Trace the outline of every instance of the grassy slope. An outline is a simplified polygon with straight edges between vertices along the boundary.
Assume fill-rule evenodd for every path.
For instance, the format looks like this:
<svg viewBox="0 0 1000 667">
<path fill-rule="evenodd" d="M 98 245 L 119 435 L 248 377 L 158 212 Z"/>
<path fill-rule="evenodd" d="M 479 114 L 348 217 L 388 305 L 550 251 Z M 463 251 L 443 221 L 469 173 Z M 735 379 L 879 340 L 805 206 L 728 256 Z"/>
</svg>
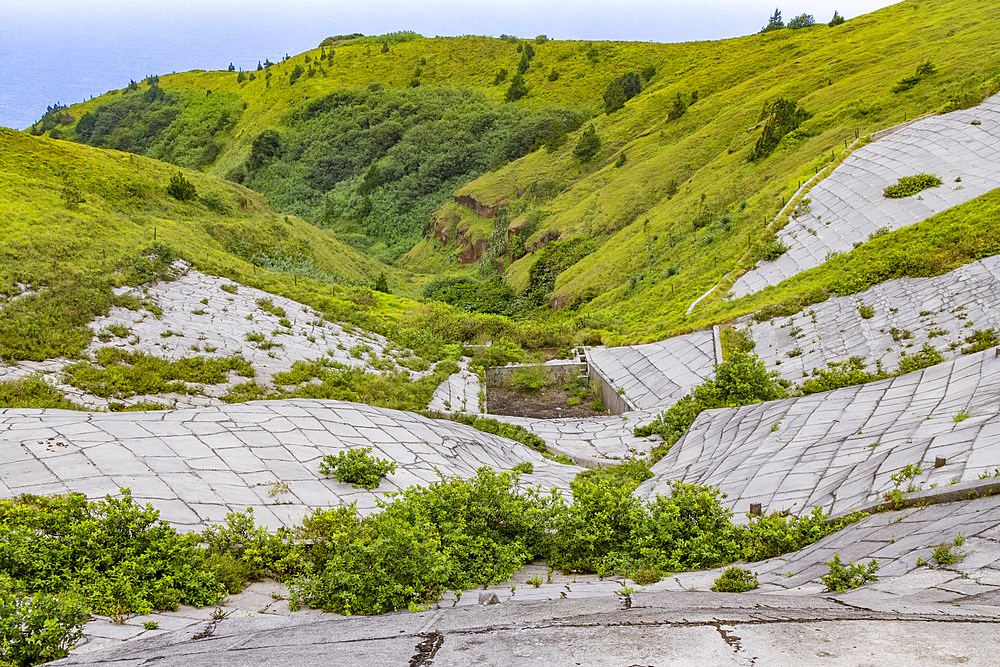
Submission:
<svg viewBox="0 0 1000 667">
<path fill-rule="evenodd" d="M 595 161 L 583 165 L 571 155 L 575 137 L 554 151 L 539 150 L 457 190 L 487 203 L 509 196 L 516 216 L 538 208 L 548 212 L 534 237 L 555 229 L 564 237 L 597 236 L 603 247 L 559 276 L 553 302 L 561 306 L 590 289 L 602 293 L 581 310 L 609 329 L 604 338 L 610 342 L 652 340 L 689 327 L 720 301 L 724 289 L 703 303 L 694 316 L 684 317 L 687 306 L 731 270 L 736 274 L 750 264 L 764 236 L 763 221 L 771 219 L 796 186 L 826 164 L 847 139 L 941 108 L 952 94 L 993 85 L 1000 67 L 991 38 L 1000 31 L 1000 20 L 989 0 L 912 0 L 831 28 L 824 26 L 714 42 L 667 44 L 604 42 L 532 42 L 536 55 L 525 77 L 531 93 L 517 104 L 584 107 L 599 113 L 604 86 L 617 75 L 655 64 L 658 72 L 644 91 L 617 113 L 594 119 L 603 145 Z M 516 44 L 486 37 L 420 39 L 392 46 L 388 54 L 366 44 L 338 45 L 320 73 L 287 83 L 293 67 L 318 65 L 319 48 L 273 66 L 270 87 L 260 71 L 255 81 L 238 84 L 235 73 L 197 71 L 160 77 L 162 88 L 234 91 L 247 105 L 226 149 L 209 172 L 222 175 L 244 158 L 251 139 L 265 128 L 279 126 L 290 108 L 335 89 L 378 81 L 389 86 L 407 86 L 420 66 L 422 85 L 468 86 L 500 102 L 508 84 L 491 85 L 499 66 L 516 72 Z M 759 135 L 761 106 L 781 95 L 798 101 L 815 116 L 782 142 L 775 154 L 759 165 L 749 165 L 744 158 Z M 456 263 L 454 241 L 447 247 L 426 238 L 400 263 L 413 271 L 436 274 L 469 271 Z M 692 230 L 692 221 L 703 197 L 714 216 L 727 211 L 735 216 L 733 231 Z M 939 71 L 906 93 L 892 94 L 891 86 L 928 59 Z M 473 239 L 488 238 L 492 223 L 462 208 L 457 215 Z M 679 121 L 667 121 L 667 113 L 678 92 L 687 97 L 696 89 L 700 98 Z M 507 281 L 523 289 L 533 253 L 511 266 Z M 71 107 L 76 118 L 113 94 Z M 410 295 L 427 279 L 410 275 Z M 438 215 L 455 219 L 457 206 L 447 205 Z M 623 149 L 629 158 L 623 167 L 612 166 Z M 668 185 L 676 179 L 681 188 L 668 199 Z M 557 194 L 535 197 L 531 187 Z M 666 267 L 677 266 L 677 275 L 665 278 Z M 546 78 L 553 67 L 560 73 L 556 82 Z M 706 245 L 705 231 L 716 237 Z"/>
<path fill-rule="evenodd" d="M 846 140 L 943 107 L 950 95 L 995 81 L 1000 61 L 990 44 L 1000 25 L 993 3 L 983 0 L 924 0 L 899 4 L 832 29 L 825 26 L 718 42 L 684 45 L 673 57 L 658 61 L 659 73 L 647 90 L 629 102 L 623 111 L 594 120 L 604 144 L 595 162 L 584 166 L 572 157 L 573 139 L 556 152 L 538 151 L 458 190 L 489 203 L 535 184 L 554 184 L 561 193 L 549 200 L 512 200 L 521 211 L 539 207 L 551 212 L 535 234 L 554 228 L 567 237 L 588 235 L 602 238 L 602 248 L 561 275 L 553 298 L 563 304 L 589 288 L 602 291 L 583 311 L 617 321 L 618 340 L 649 340 L 690 325 L 699 315 L 683 316 L 688 304 L 713 285 L 762 241 L 764 220 L 772 217 L 800 183 L 831 160 L 831 151 L 843 149 Z M 780 96 L 796 100 L 815 115 L 760 165 L 749 165 L 744 158 L 757 138 L 762 105 Z M 714 230 L 715 242 L 704 245 L 704 231 L 693 232 L 692 221 L 703 194 L 713 213 L 731 212 L 736 226 L 729 232 Z M 936 64 L 939 72 L 902 95 L 890 92 L 894 82 L 910 74 L 926 59 Z M 678 91 L 686 95 L 698 89 L 700 98 L 679 121 L 667 122 L 667 112 Z M 533 258 L 529 255 L 511 267 L 509 280 L 519 286 Z M 675 178 L 682 184 L 676 196 L 666 199 L 667 185 Z M 631 288 L 626 278 L 642 271 L 646 277 Z M 612 166 L 620 150 L 628 152 L 624 167 Z M 668 279 L 663 276 L 668 266 L 678 266 L 678 274 Z M 743 211 L 733 205 L 745 200 L 749 203 Z"/>
<path fill-rule="evenodd" d="M 339 242 L 329 234 L 301 220 L 277 215 L 258 195 L 235 184 L 195 172 L 185 172 L 201 194 L 216 192 L 232 205 L 232 213 L 223 217 L 197 202 L 179 202 L 165 194 L 165 186 L 178 167 L 130 154 L 102 150 L 0 128 L 0 293 L 13 293 L 13 283 L 52 284 L 71 274 L 108 273 L 115 264 L 142 251 L 155 237 L 201 270 L 286 295 L 348 314 L 366 310 L 349 299 L 353 291 L 350 283 L 370 284 L 381 271 L 386 273 L 392 286 L 407 282 L 402 274 Z M 317 270 L 343 277 L 345 286 L 258 269 L 231 251 L 234 242 L 254 243 L 263 248 L 306 248 Z M 379 296 L 378 311 L 392 320 L 413 304 L 394 296 Z M 86 199 L 74 211 L 66 207 L 62 197 L 65 173 Z"/>
<path fill-rule="evenodd" d="M 294 56 L 263 71 L 255 72 L 256 80 L 239 83 L 235 72 L 198 70 L 160 76 L 159 85 L 166 90 L 222 90 L 237 93 L 247 106 L 232 134 L 230 143 L 209 171 L 222 176 L 243 161 L 254 137 L 264 129 L 282 126 L 286 113 L 304 102 L 341 88 L 349 88 L 379 82 L 388 87 L 408 88 L 417 67 L 422 68 L 421 85 L 465 87 L 481 91 L 497 103 L 502 103 L 509 83 L 493 85 L 494 76 L 502 66 L 514 74 L 520 56 L 516 44 L 498 38 L 470 37 L 424 38 L 393 45 L 388 53 L 382 53 L 377 45 L 355 44 L 336 46 L 331 60 L 319 61 L 320 48 Z M 525 78 L 532 92 L 518 103 L 527 106 L 589 107 L 597 103 L 607 83 L 621 73 L 657 61 L 665 50 L 679 50 L 682 45 L 663 45 L 642 43 L 550 41 L 540 44 L 528 39 L 537 53 Z M 121 91 L 112 92 L 72 106 L 67 111 L 76 118 L 118 96 Z M 307 68 L 311 65 L 323 65 L 325 73 L 302 77 L 289 85 L 289 76 L 296 66 Z M 592 43 L 602 55 L 598 63 L 591 63 L 586 54 Z M 547 76 L 554 66 L 561 74 L 556 82 L 548 81 Z M 271 73 L 270 86 L 264 78 L 267 72 Z"/>
</svg>

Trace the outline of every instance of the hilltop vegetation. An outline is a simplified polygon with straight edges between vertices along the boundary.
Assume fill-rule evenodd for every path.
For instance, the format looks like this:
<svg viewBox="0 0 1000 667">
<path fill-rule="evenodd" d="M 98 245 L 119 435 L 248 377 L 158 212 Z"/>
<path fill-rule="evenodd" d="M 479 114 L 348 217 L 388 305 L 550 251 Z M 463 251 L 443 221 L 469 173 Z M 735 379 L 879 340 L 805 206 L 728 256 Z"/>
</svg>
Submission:
<svg viewBox="0 0 1000 667">
<path fill-rule="evenodd" d="M 385 36 L 332 38 L 316 49 L 254 72 L 191 72 L 158 77 L 71 107 L 52 109 L 33 131 L 125 147 L 232 178 L 266 195 L 273 206 L 331 230 L 356 248 L 405 268 L 408 293 L 413 294 L 432 277 L 463 277 L 466 287 L 424 292 L 468 311 L 487 310 L 574 331 L 577 340 L 650 341 L 743 308 L 720 302 L 726 289 L 717 289 L 691 317 L 684 314 L 691 302 L 730 273 L 730 282 L 760 257 L 777 252 L 770 221 L 802 181 L 842 158 L 840 151 L 857 137 L 928 112 L 971 106 L 1000 87 L 1000 57 L 988 46 L 1000 23 L 987 0 L 913 0 L 852 20 L 817 24 L 800 15 L 785 27 L 738 39 L 676 45 L 474 37 L 426 39 L 408 32 Z M 544 254 L 553 240 L 583 252 Z M 190 140 L 167 155 L 167 137 L 183 135 Z M 514 295 L 505 309 L 490 294 Z"/>
</svg>

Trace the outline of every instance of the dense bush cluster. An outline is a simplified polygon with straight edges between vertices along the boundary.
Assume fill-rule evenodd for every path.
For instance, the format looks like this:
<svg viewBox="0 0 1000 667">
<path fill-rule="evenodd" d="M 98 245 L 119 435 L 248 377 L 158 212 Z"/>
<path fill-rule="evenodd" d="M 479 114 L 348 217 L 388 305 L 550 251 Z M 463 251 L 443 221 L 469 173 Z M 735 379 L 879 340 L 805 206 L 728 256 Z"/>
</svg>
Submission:
<svg viewBox="0 0 1000 667">
<path fill-rule="evenodd" d="M 370 454 L 372 447 L 351 449 L 340 452 L 336 455 L 327 455 L 323 457 L 319 467 L 320 474 L 334 477 L 338 482 L 352 484 L 362 488 L 371 489 L 376 488 L 384 477 L 396 471 L 396 464 L 391 461 L 374 457 Z"/>
<path fill-rule="evenodd" d="M 512 316 L 515 310 L 515 292 L 498 278 L 486 281 L 480 281 L 465 277 L 440 277 L 433 280 L 425 287 L 422 294 L 426 298 L 450 304 L 464 311 Z"/>
<path fill-rule="evenodd" d="M 493 167 L 522 156 L 545 143 L 557 141 L 581 125 L 578 113 L 560 109 L 526 110 L 513 105 L 496 106 L 479 93 L 444 88 L 386 89 L 375 86 L 363 89 L 340 90 L 294 110 L 287 119 L 289 131 L 266 130 L 254 139 L 248 159 L 230 177 L 266 194 L 276 207 L 342 232 L 362 233 L 374 243 L 368 251 L 391 259 L 408 250 L 419 239 L 428 216 L 452 197 L 454 190 Z"/>
<path fill-rule="evenodd" d="M 912 176 L 900 177 L 895 185 L 888 186 L 884 189 L 883 193 L 886 198 L 902 198 L 914 195 L 926 189 L 938 186 L 942 184 L 941 179 L 935 175 L 927 174 L 917 174 Z"/>
<path fill-rule="evenodd" d="M 777 147 L 783 137 L 799 127 L 802 123 L 812 117 L 811 113 L 797 106 L 797 103 L 782 97 L 770 104 L 765 104 L 761 116 L 761 120 L 766 120 L 762 133 L 750 153 L 748 159 L 752 162 L 758 162 L 770 156 Z"/>
<path fill-rule="evenodd" d="M 214 162 L 223 148 L 223 139 L 235 125 L 243 111 L 243 103 L 236 94 L 219 91 L 212 94 L 197 94 L 193 92 L 165 91 L 155 84 L 143 90 L 137 87 L 81 116 L 75 128 L 76 139 L 89 145 L 135 153 L 194 169 L 199 169 Z"/>
</svg>

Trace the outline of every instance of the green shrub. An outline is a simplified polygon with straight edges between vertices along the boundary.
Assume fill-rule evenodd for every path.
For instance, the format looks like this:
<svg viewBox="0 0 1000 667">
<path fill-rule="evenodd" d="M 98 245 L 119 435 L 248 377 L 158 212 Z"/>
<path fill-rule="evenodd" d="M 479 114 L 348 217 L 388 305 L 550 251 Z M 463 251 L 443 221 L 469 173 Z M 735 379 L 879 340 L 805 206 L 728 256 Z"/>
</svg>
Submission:
<svg viewBox="0 0 1000 667">
<path fill-rule="evenodd" d="M 895 84 L 892 89 L 892 93 L 899 93 L 907 91 L 912 88 L 925 78 L 934 74 L 938 70 L 930 61 L 926 61 L 918 66 L 914 75 L 909 76 L 902 79 Z"/>
<path fill-rule="evenodd" d="M 858 308 L 860 316 L 864 319 L 871 319 L 875 313 L 874 308 L 866 305 L 862 305 Z"/>
<path fill-rule="evenodd" d="M 794 552 L 862 518 L 863 514 L 855 514 L 832 523 L 827 523 L 828 516 L 820 508 L 816 508 L 809 514 L 801 517 L 777 513 L 748 517 L 748 524 L 738 529 L 742 558 L 751 562 L 763 560 L 785 553 Z"/>
<path fill-rule="evenodd" d="M 127 398 L 137 395 L 149 395 L 165 393 L 189 393 L 194 390 L 189 388 L 186 383 L 199 384 L 219 384 L 227 381 L 229 372 L 233 371 L 244 377 L 252 377 L 256 374 L 253 366 L 240 356 L 221 358 L 195 356 L 171 362 L 139 351 L 132 352 L 105 346 L 97 351 L 97 365 L 86 362 L 69 365 L 63 371 L 65 382 L 93 394 L 105 398 Z"/>
<path fill-rule="evenodd" d="M 345 450 L 335 455 L 327 455 L 323 457 L 319 467 L 320 474 L 335 477 L 339 483 L 352 483 L 357 487 L 372 489 L 376 488 L 384 477 L 396 471 L 396 463 L 389 460 L 377 458 L 370 455 L 371 447 Z"/>
<path fill-rule="evenodd" d="M 942 354 L 929 344 L 925 343 L 919 351 L 911 355 L 901 354 L 897 374 L 901 375 L 923 369 L 943 362 L 944 358 Z"/>
<path fill-rule="evenodd" d="M 770 104 L 765 104 L 761 115 L 762 119 L 767 119 L 761 135 L 748 156 L 749 162 L 759 162 L 771 155 L 778 145 L 783 137 L 798 128 L 800 124 L 812 117 L 811 113 L 797 106 L 796 102 L 791 101 L 784 98 L 780 98 Z"/>
<path fill-rule="evenodd" d="M 66 398 L 64 394 L 39 376 L 31 376 L 14 380 L 0 381 L 0 408 L 50 408 L 74 410 L 84 410 L 85 408 Z"/>
<path fill-rule="evenodd" d="M 216 575 L 206 562 L 196 534 L 180 535 L 148 504 L 144 507 L 135 504 L 128 489 L 121 489 L 122 497 L 89 502 L 80 494 L 45 498 L 30 496 L 0 502 L 0 573 L 9 576 L 24 593 L 76 594 L 95 612 L 117 618 L 159 610 L 174 610 L 180 603 L 200 606 L 217 602 L 224 590 Z"/>
<path fill-rule="evenodd" d="M 820 578 L 830 592 L 842 592 L 856 588 L 867 583 L 877 581 L 876 573 L 879 568 L 877 561 L 873 559 L 867 565 L 851 563 L 843 564 L 839 554 L 835 554 L 834 558 L 827 562 L 829 569 L 828 573 Z"/>
<path fill-rule="evenodd" d="M 510 387 L 522 393 L 534 393 L 545 387 L 548 383 L 547 375 L 543 366 L 539 365 L 533 365 L 518 369 L 511 374 L 509 382 Z"/>
<path fill-rule="evenodd" d="M 900 177 L 895 185 L 887 186 L 883 192 L 884 197 L 889 198 L 902 198 L 914 195 L 926 189 L 938 186 L 942 184 L 941 179 L 935 175 L 925 174 L 918 174 L 913 176 Z"/>
<path fill-rule="evenodd" d="M 811 377 L 802 383 L 798 390 L 800 394 L 807 395 L 860 384 L 891 377 L 891 375 L 882 371 L 879 365 L 875 373 L 867 372 L 863 357 L 852 357 L 838 362 L 829 362 L 826 368 L 814 368 Z"/>
<path fill-rule="evenodd" d="M 302 534 L 311 544 L 303 573 L 291 581 L 292 602 L 344 614 L 377 614 L 408 607 L 412 609 L 437 601 L 447 589 L 459 592 L 505 580 L 540 553 L 556 497 L 541 497 L 534 489 L 519 490 L 515 475 L 481 468 L 474 479 L 446 478 L 425 487 L 413 487 L 390 496 L 392 501 L 380 503 L 383 511 L 361 519 L 353 507 L 314 512 L 304 523 Z"/>
<path fill-rule="evenodd" d="M 845 23 L 846 19 L 841 15 L 836 10 L 831 20 L 827 25 L 830 27 L 834 27 Z"/>
<path fill-rule="evenodd" d="M 230 214 L 232 210 L 230 206 L 223 197 L 222 195 L 216 192 L 208 192 L 200 197 L 200 201 L 210 210 L 221 215 L 226 215 Z"/>
<path fill-rule="evenodd" d="M 775 237 L 771 237 L 761 248 L 759 254 L 759 259 L 763 261 L 775 261 L 781 256 L 789 250 L 789 246 L 779 240 Z"/>
<path fill-rule="evenodd" d="M 573 152 L 574 156 L 584 161 L 590 161 L 595 157 L 601 145 L 601 141 L 595 130 L 591 123 L 583 132 L 579 138 Z"/>
<path fill-rule="evenodd" d="M 172 177 L 166 189 L 166 193 L 179 201 L 186 201 L 193 200 L 198 196 L 194 185 L 184 177 L 183 173 L 177 172 Z"/>
<path fill-rule="evenodd" d="M 607 87 L 604 92 L 603 96 L 606 114 L 610 114 L 620 109 L 624 106 L 625 102 L 631 99 L 641 91 L 641 80 L 639 75 L 633 71 L 615 78 Z"/>
<path fill-rule="evenodd" d="M 972 354 L 978 352 L 1000 345 L 1000 338 L 993 329 L 978 329 L 964 339 L 966 346 L 961 349 L 962 355 Z"/>
<path fill-rule="evenodd" d="M 740 406 L 784 397 L 786 393 L 778 378 L 776 373 L 769 373 L 763 363 L 753 353 L 739 352 L 716 367 L 716 378 L 707 380 L 681 399 L 666 411 L 661 413 L 651 424 L 634 429 L 635 435 L 641 437 L 657 434 L 663 438 L 664 443 L 653 448 L 650 456 L 654 462 L 666 454 L 674 443 L 679 440 L 701 412 L 707 409 Z"/>
<path fill-rule="evenodd" d="M 748 569 L 733 566 L 724 570 L 722 574 L 715 580 L 710 590 L 717 592 L 730 592 L 734 593 L 745 592 L 757 589 L 759 584 L 756 574 Z"/>
<path fill-rule="evenodd" d="M 78 602 L 40 593 L 29 596 L 18 595 L 14 590 L 13 582 L 0 575 L 0 664 L 14 666 L 30 666 L 64 658 L 82 636 L 82 625 L 90 618 L 85 608 Z"/>
<path fill-rule="evenodd" d="M 795 17 L 788 22 L 787 27 L 794 30 L 803 28 L 815 25 L 815 20 L 813 16 L 808 14 L 803 13 Z"/>
<path fill-rule="evenodd" d="M 468 425 L 480 431 L 516 441 L 538 452 L 547 457 L 552 457 L 547 448 L 544 439 L 521 426 L 507 423 L 491 418 L 460 413 L 456 413 L 448 416 L 450 420 Z"/>
<path fill-rule="evenodd" d="M 248 580 L 260 580 L 276 568 L 281 560 L 290 554 L 291 548 L 288 535 L 283 531 L 273 534 L 263 527 L 255 524 L 252 506 L 245 511 L 228 513 L 224 524 L 209 526 L 201 535 L 202 542 L 205 546 L 207 561 L 217 574 L 220 581 L 229 593 L 238 593 Z"/>
</svg>

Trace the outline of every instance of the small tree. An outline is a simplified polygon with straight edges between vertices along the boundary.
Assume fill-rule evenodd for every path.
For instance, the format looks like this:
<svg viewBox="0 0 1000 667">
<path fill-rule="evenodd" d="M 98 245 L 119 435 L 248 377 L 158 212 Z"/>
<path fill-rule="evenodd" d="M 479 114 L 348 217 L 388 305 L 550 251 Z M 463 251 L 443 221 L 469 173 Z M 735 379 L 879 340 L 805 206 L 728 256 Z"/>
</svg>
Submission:
<svg viewBox="0 0 1000 667">
<path fill-rule="evenodd" d="M 166 189 L 167 194 L 180 201 L 187 201 L 195 199 L 197 196 L 196 190 L 194 185 L 184 177 L 182 173 L 177 171 L 171 179 Z"/>
<path fill-rule="evenodd" d="M 782 29 L 785 27 L 780 10 L 776 7 L 774 14 L 770 17 L 767 25 L 761 29 L 760 33 L 764 33 Z"/>
<path fill-rule="evenodd" d="M 526 73 L 530 66 L 530 60 L 527 55 L 527 53 L 522 53 L 521 59 L 518 64 L 518 72 L 522 74 Z"/>
<path fill-rule="evenodd" d="M 381 293 L 390 294 L 391 292 L 389 288 L 386 276 L 384 272 L 381 272 L 376 280 L 374 284 L 373 290 Z"/>
<path fill-rule="evenodd" d="M 798 29 L 815 25 L 815 20 L 813 16 L 808 14 L 803 13 L 790 20 L 787 27 L 791 29 Z"/>
<path fill-rule="evenodd" d="M 242 70 L 238 74 L 237 79 L 237 83 L 241 83 L 246 80 L 247 76 Z"/>
<path fill-rule="evenodd" d="M 832 19 L 828 24 L 829 27 L 834 27 L 842 24 L 845 22 L 845 18 L 840 15 L 838 11 L 835 11 Z"/>
<path fill-rule="evenodd" d="M 600 139 L 591 123 L 584 131 L 581 135 L 574 150 L 574 155 L 582 160 L 588 161 L 594 158 L 600 147 Z"/>
<path fill-rule="evenodd" d="M 681 93 L 678 93 L 668 114 L 668 120 L 675 120 L 683 116 L 686 111 L 687 107 L 682 98 Z"/>
<path fill-rule="evenodd" d="M 235 67 L 233 63 L 232 62 L 229 64 L 228 71 L 231 72 L 235 71 Z"/>
<path fill-rule="evenodd" d="M 506 94 L 506 100 L 509 102 L 517 101 L 523 97 L 528 93 L 528 89 L 525 84 L 523 75 L 519 73 L 514 76 Z"/>
</svg>

